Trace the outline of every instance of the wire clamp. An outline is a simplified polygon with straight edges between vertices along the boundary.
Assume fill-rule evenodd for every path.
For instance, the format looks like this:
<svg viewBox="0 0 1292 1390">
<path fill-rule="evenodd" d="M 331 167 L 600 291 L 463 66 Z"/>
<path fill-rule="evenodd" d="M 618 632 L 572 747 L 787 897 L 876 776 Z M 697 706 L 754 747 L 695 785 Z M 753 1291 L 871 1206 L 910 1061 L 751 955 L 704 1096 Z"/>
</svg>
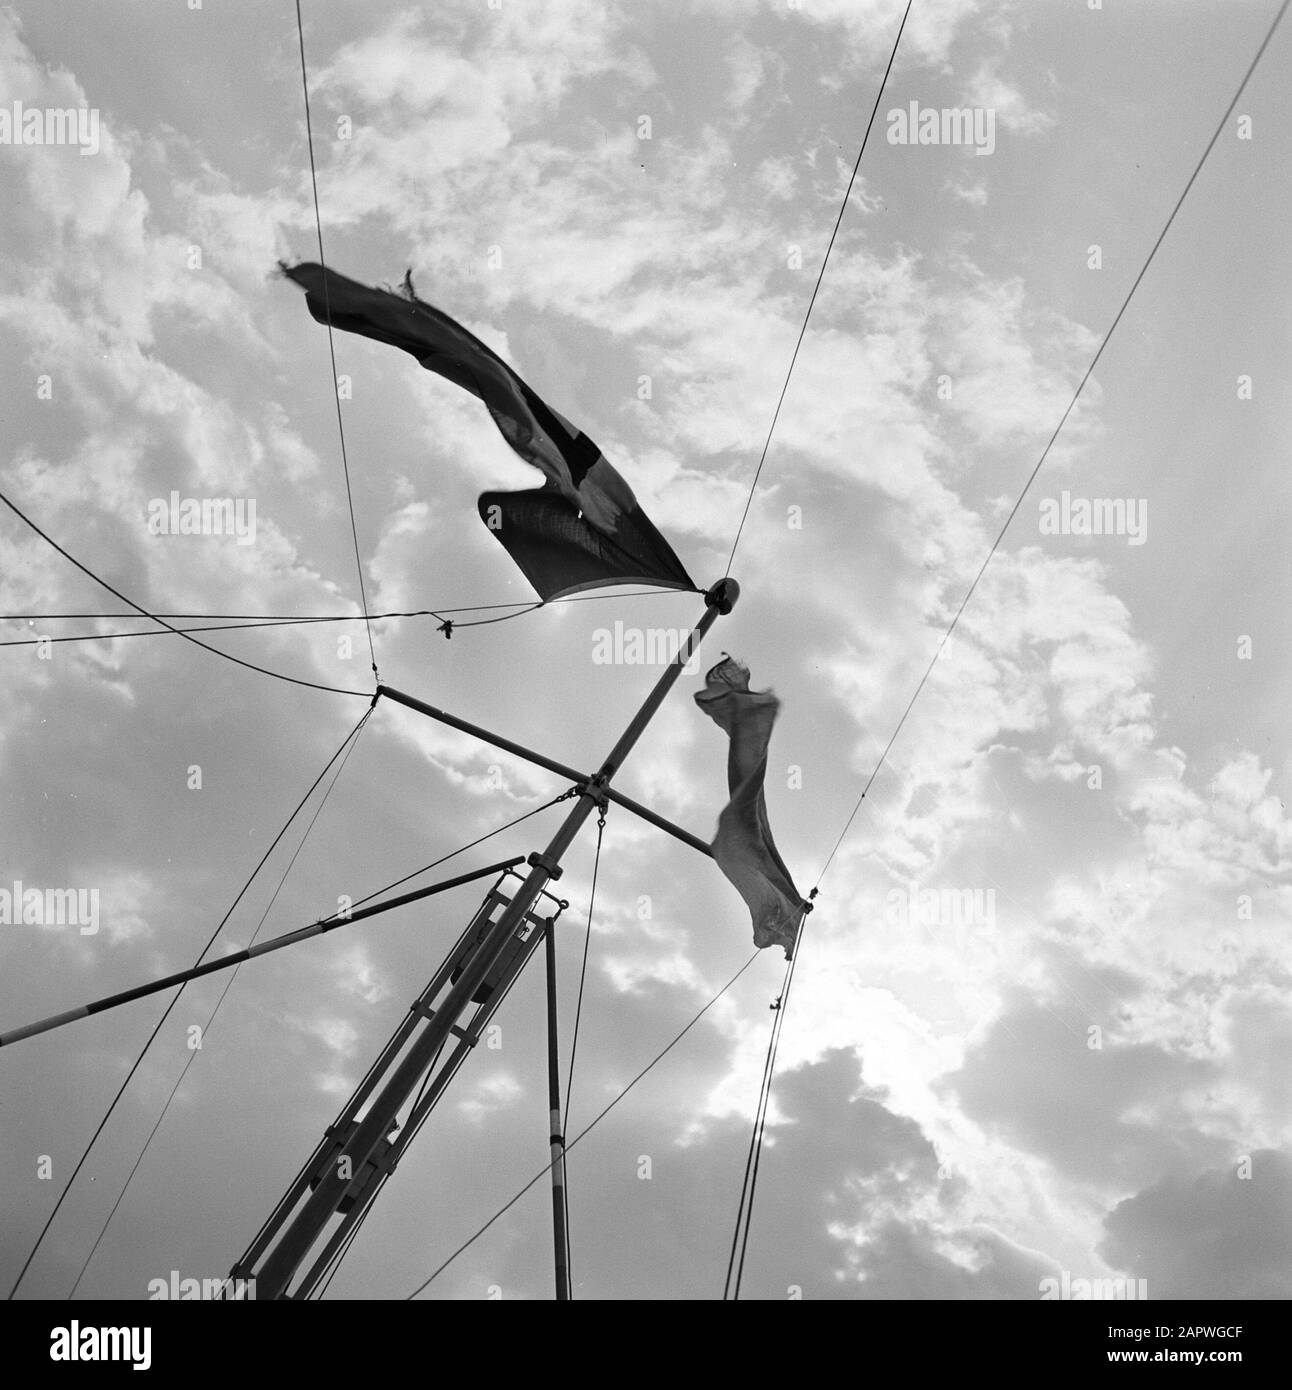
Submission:
<svg viewBox="0 0 1292 1390">
<path fill-rule="evenodd" d="M 589 797 L 600 808 L 601 816 L 598 824 L 605 826 L 605 813 L 608 808 L 609 800 L 603 779 L 594 777 L 579 783 L 572 789 L 572 793 Z"/>
<path fill-rule="evenodd" d="M 563 873 L 563 868 L 557 861 L 544 854 L 533 852 L 528 856 L 527 863 L 532 867 L 543 869 L 552 881 L 559 879 Z"/>
</svg>

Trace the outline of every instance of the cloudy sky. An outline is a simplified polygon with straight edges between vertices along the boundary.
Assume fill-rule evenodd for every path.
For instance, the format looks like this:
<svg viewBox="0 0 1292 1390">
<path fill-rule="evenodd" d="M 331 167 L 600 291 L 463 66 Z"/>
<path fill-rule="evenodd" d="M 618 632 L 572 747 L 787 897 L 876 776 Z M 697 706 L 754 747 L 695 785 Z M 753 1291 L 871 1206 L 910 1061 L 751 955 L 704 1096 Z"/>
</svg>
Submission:
<svg viewBox="0 0 1292 1390">
<path fill-rule="evenodd" d="M 1278 32 L 835 857 L 808 925 L 783 1038 L 744 1297 L 1036 1299 L 1047 1277 L 1147 1279 L 1150 1298 L 1292 1295 L 1288 970 L 1288 607 L 1276 584 L 1289 529 L 1292 378 L 1286 173 L 1291 31 Z M 929 659 L 1273 18 L 1274 0 L 916 1 L 732 567 L 745 596 L 711 636 L 783 699 L 767 784 L 772 825 L 802 891 L 811 888 Z M 405 4 L 307 0 L 303 8 L 327 262 L 369 284 L 414 274 L 420 295 L 464 321 L 601 444 L 700 583 L 719 578 L 903 7 L 889 0 Z M 294 11 L 290 3 L 83 1 L 0 9 L 0 105 L 93 110 L 98 147 L 1 145 L 0 363 L 8 386 L 0 487 L 56 540 L 137 603 L 167 613 L 355 615 L 360 610 L 326 339 L 274 262 L 317 256 Z M 164 635 L 1 651 L 0 883 L 98 890 L 100 927 L 0 925 L 0 1031 L 191 963 L 273 836 L 365 708 L 364 700 L 277 682 Z M 187 990 L 147 1056 L 22 1284 L 22 1296 L 66 1297 L 179 1077 L 181 1084 L 76 1291 L 140 1299 L 154 1277 L 226 1274 L 479 900 L 475 886 L 244 967 L 208 1027 L 227 976 Z M 623 1299 L 719 1297 L 781 959 L 770 950 L 570 1158 L 576 1295 Z M 336 336 L 358 543 L 373 612 L 518 602 L 531 592 L 473 511 L 485 487 L 535 485 L 477 403 L 389 348 Z M 300 853 L 301 819 L 229 922 L 222 944 L 289 929 L 382 886 L 564 790 L 551 776 L 384 703 L 369 721 Z M 601 863 L 571 1124 L 587 1123 L 746 961 L 749 916 L 711 862 L 614 810 Z M 428 617 L 373 624 L 383 680 L 582 767 L 603 757 L 656 671 L 593 662 L 598 628 L 684 628 L 700 613 L 696 596 L 615 594 L 441 637 Z M 474 1057 L 380 1199 L 329 1296 L 402 1298 L 546 1162 L 541 971 L 534 966 L 500 1015 L 503 1047 Z M 164 1004 L 154 998 L 0 1054 L 0 1284 L 7 1288 Z M 724 799 L 725 739 L 693 706 L 688 674 L 624 769 L 621 787 L 707 837 Z M 12 617 L 126 611 L 7 512 L 0 522 L 4 640 L 151 628 L 143 620 Z M 429 1298 L 550 1297 L 549 1202 L 542 1183 L 426 1290 Z M 354 622 L 209 635 L 221 650 L 322 685 L 371 689 L 363 624 Z M 256 537 L 149 534 L 149 502 L 171 496 L 255 499 Z M 567 1041 L 593 861 L 587 832 L 567 861 L 559 953 Z M 992 148 L 890 142 L 911 103 L 989 114 Z M 454 861 L 464 869 L 543 845 L 557 811 Z M 1043 524 L 1097 498 L 1127 503 L 1111 535 Z"/>
</svg>

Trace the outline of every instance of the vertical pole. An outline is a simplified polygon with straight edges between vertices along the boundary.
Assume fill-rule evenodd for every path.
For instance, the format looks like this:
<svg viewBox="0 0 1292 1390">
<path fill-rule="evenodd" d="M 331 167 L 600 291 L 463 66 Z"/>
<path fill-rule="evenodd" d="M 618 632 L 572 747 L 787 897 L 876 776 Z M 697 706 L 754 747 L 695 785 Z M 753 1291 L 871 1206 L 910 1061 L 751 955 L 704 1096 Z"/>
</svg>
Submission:
<svg viewBox="0 0 1292 1390">
<path fill-rule="evenodd" d="M 544 929 L 547 994 L 548 1088 L 549 1093 L 551 1169 L 555 1281 L 556 1301 L 568 1301 L 571 1295 L 567 1226 L 564 1145 L 560 1092 L 557 1021 L 556 960 L 553 922 L 549 918 Z"/>
</svg>

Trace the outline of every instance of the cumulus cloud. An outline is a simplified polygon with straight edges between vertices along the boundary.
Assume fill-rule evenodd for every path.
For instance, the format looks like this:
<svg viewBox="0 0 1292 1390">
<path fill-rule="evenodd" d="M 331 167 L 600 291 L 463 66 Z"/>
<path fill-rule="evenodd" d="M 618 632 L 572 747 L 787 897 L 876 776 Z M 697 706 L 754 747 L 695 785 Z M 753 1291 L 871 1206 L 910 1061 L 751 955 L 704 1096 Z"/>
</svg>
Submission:
<svg viewBox="0 0 1292 1390">
<path fill-rule="evenodd" d="M 1007 130 L 1025 137 L 1041 135 L 1054 124 L 1053 116 L 1031 104 L 1020 90 L 999 73 L 1001 60 L 997 58 L 983 62 L 971 80 L 967 92 L 967 100 L 971 105 L 993 110 L 1002 126 Z"/>
</svg>

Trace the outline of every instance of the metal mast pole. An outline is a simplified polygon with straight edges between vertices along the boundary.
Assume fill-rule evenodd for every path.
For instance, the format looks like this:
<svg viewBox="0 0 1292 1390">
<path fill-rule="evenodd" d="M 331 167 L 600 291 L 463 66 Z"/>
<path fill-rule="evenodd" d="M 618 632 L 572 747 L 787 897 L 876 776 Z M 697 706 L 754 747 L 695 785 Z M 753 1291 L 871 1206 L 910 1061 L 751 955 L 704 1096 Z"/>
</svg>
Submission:
<svg viewBox="0 0 1292 1390">
<path fill-rule="evenodd" d="M 389 1138 L 401 1112 L 452 1035 L 459 1037 L 459 1050 L 474 1046 L 475 1037 L 457 1025 L 525 922 L 538 895 L 563 872 L 559 862 L 592 812 L 605 804 L 607 786 L 677 680 L 684 666 L 718 617 L 731 611 L 739 595 L 739 584 L 726 577 L 705 593 L 706 611 L 595 774 L 583 783 L 573 808 L 544 851 L 529 855 L 530 872 L 496 921 L 491 920 L 438 1007 L 421 1006 L 421 1024 L 379 1092 L 368 1101 L 364 1113 L 326 1153 L 327 1162 L 310 1175 L 302 1174 L 233 1273 L 239 1278 L 254 1278 L 256 1299 L 306 1298 L 321 1272 L 317 1263 L 294 1290 L 292 1285 L 298 1271 L 338 1213 L 356 1198 L 389 1153 Z"/>
<path fill-rule="evenodd" d="M 547 998 L 548 1082 L 549 1099 L 552 1202 L 556 1301 L 568 1301 L 571 1296 L 567 1231 L 567 1214 L 565 1182 L 564 1135 L 561 1111 L 557 1022 L 556 962 L 554 931 L 550 923 L 544 928 Z"/>
</svg>

